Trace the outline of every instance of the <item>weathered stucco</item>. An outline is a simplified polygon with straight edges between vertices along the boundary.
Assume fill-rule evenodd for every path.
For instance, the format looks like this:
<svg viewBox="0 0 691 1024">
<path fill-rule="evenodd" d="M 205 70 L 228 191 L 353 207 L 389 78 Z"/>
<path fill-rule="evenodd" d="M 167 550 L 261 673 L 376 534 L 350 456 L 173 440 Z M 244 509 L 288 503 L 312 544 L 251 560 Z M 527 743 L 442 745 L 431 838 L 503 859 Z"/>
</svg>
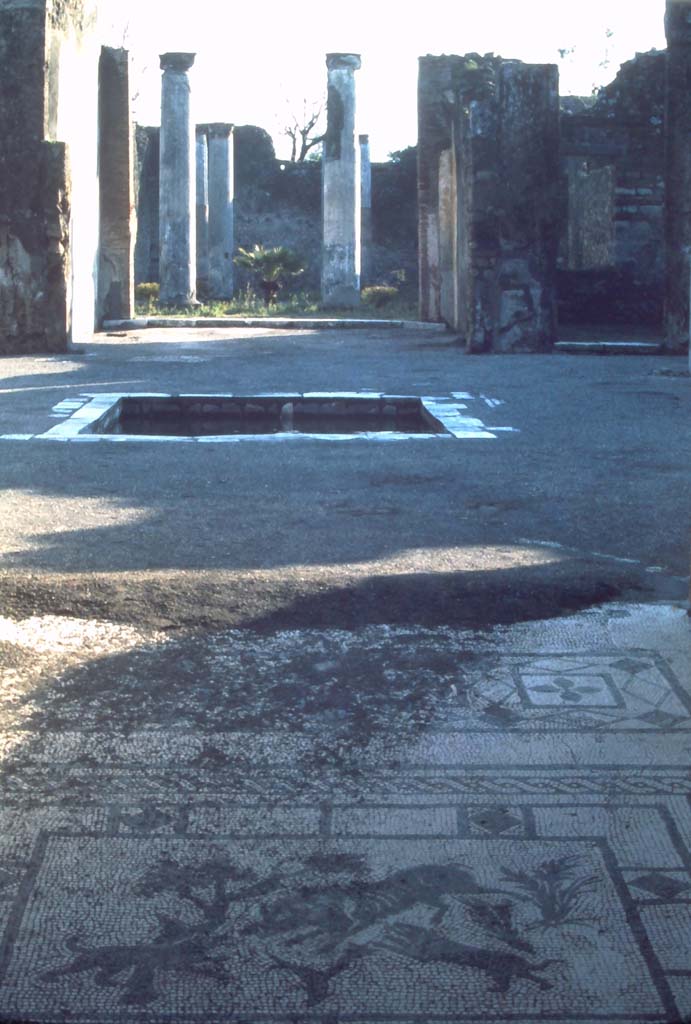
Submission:
<svg viewBox="0 0 691 1024">
<path fill-rule="evenodd" d="M 129 74 L 129 56 L 126 50 L 103 47 L 99 67 L 99 160 L 100 234 L 97 320 L 128 318 L 134 315 L 134 240 L 135 230 L 133 183 L 133 150 Z"/>
<path fill-rule="evenodd" d="M 665 233 L 664 222 L 665 162 L 664 125 L 666 52 L 642 53 L 622 65 L 614 79 L 591 98 L 562 97 L 561 146 L 564 187 L 564 235 L 559 260 L 558 286 L 560 319 L 565 323 L 602 324 L 645 323 L 658 326 L 662 323 L 665 286 Z"/>
<path fill-rule="evenodd" d="M 439 260 L 440 246 L 439 203 L 439 163 L 442 152 L 451 147 L 451 125 L 447 102 L 454 94 L 454 83 L 463 64 L 463 58 L 456 56 L 428 56 L 420 58 L 418 85 L 418 239 L 420 316 L 422 320 L 436 321 L 441 319 L 441 286 Z"/>
<path fill-rule="evenodd" d="M 420 308 L 422 319 L 443 319 L 461 334 L 469 351 L 540 351 L 550 348 L 556 339 L 556 265 L 559 224 L 559 120 L 557 67 L 549 65 L 531 65 L 473 54 L 462 57 L 425 57 L 420 61 L 419 216 L 420 248 Z"/>
<path fill-rule="evenodd" d="M 360 301 L 360 279 L 361 191 L 359 146 L 356 136 L 355 72 L 360 66 L 360 57 L 355 54 L 328 54 L 327 59 L 328 77 L 327 128 L 323 146 L 322 169 L 322 304 L 327 307 L 357 307 Z"/>
<path fill-rule="evenodd" d="M 159 209 L 160 297 L 163 305 L 185 306 L 196 303 L 196 135 L 191 103 L 191 93 L 188 72 L 194 63 L 195 55 L 191 53 L 172 52 L 161 55 L 162 83 L 160 149 Z"/>
<path fill-rule="evenodd" d="M 665 125 L 666 189 L 665 223 L 667 264 L 665 310 L 667 347 L 673 350 L 683 349 L 689 342 L 689 294 L 691 263 L 691 154 L 691 93 L 689 86 L 691 79 L 691 0 L 667 0 L 665 26 L 667 38 L 666 97 Z"/>
<path fill-rule="evenodd" d="M 232 299 L 234 286 L 234 266 L 233 262 L 234 242 L 234 165 L 233 126 L 229 124 L 216 123 L 207 125 L 208 147 L 208 282 L 210 299 Z"/>
<path fill-rule="evenodd" d="M 66 348 L 70 326 L 69 289 L 71 270 L 69 245 L 70 205 L 70 175 L 65 144 L 38 141 L 27 146 L 24 152 L 29 161 L 21 177 L 14 176 L 0 184 L 3 211 L 0 215 L 0 353 L 40 351 L 62 351 Z"/>
<path fill-rule="evenodd" d="M 0 154 L 0 352 L 63 351 L 73 341 L 93 331 L 98 215 L 96 148 L 97 52 L 89 34 L 95 25 L 95 4 L 86 0 L 0 0 L 0 136 L 3 145 Z"/>
</svg>

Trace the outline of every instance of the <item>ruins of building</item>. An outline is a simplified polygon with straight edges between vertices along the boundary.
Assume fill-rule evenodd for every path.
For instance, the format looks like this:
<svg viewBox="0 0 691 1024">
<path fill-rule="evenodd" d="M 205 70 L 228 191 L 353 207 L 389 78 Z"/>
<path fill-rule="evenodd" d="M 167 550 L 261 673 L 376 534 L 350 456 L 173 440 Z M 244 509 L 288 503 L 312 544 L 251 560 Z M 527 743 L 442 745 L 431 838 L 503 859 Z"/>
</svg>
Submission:
<svg viewBox="0 0 691 1024">
<path fill-rule="evenodd" d="M 662 325 L 665 294 L 665 158 L 664 121 L 666 53 L 655 51 L 639 55 L 623 65 L 613 82 L 588 99 L 562 99 L 561 142 L 564 223 L 559 258 L 558 290 L 560 319 L 564 322 Z"/>
<path fill-rule="evenodd" d="M 588 99 L 563 98 L 556 126 L 553 70 L 474 55 L 421 58 L 419 86 L 419 171 L 420 303 L 422 318 L 445 321 L 461 333 L 470 351 L 544 350 L 556 339 L 554 307 L 561 323 L 659 325 L 670 352 L 688 345 L 691 164 L 691 106 L 683 78 L 691 67 L 690 4 L 673 0 L 668 17 L 669 51 L 642 54 L 623 65 L 613 82 Z"/>
<path fill-rule="evenodd" d="M 464 56 L 428 56 L 420 59 L 418 98 L 418 208 L 420 251 L 420 307 L 422 320 L 444 320 L 462 336 L 469 351 L 545 351 L 555 343 L 557 334 L 556 278 L 559 220 L 559 117 L 558 72 L 554 65 L 531 65 L 473 54 Z"/>
<path fill-rule="evenodd" d="M 260 127 L 243 125 L 234 127 L 234 192 L 233 207 L 235 250 L 259 243 L 267 247 L 286 246 L 297 252 L 305 263 L 305 272 L 296 282 L 297 289 L 318 292 L 320 287 L 321 215 L 321 165 L 317 159 L 294 163 L 277 159 L 270 135 Z M 417 226 L 415 210 L 416 170 L 413 147 L 390 161 L 370 164 L 371 192 L 363 191 L 361 284 L 400 281 L 415 297 L 417 274 Z M 159 128 L 135 126 L 136 164 L 135 170 L 137 225 L 135 256 L 135 277 L 137 282 L 159 282 Z M 208 223 L 208 200 L 204 202 L 204 184 L 197 191 L 197 290 L 200 298 L 208 297 L 208 269 L 200 260 L 209 245 L 198 237 Z M 236 294 L 244 291 L 250 280 L 246 273 L 236 266 L 234 273 Z M 203 150 L 204 126 L 199 126 L 197 145 Z"/>
<path fill-rule="evenodd" d="M 98 44 L 97 4 L 92 0 L 1 0 L 0 5 L 0 260 L 0 352 L 65 351 L 70 342 L 91 338 L 95 323 L 104 315 L 121 315 L 131 309 L 133 279 L 132 270 L 131 128 L 127 61 L 120 51 L 102 49 Z"/>
<path fill-rule="evenodd" d="M 663 309 L 669 350 L 680 350 L 688 341 L 691 232 L 691 100 L 685 85 L 691 75 L 691 0 L 667 0 L 667 52 L 638 56 L 593 103 L 563 102 L 560 120 L 555 68 L 492 57 L 426 57 L 421 59 L 419 167 L 420 308 L 423 319 L 445 320 L 463 336 L 470 351 L 543 351 L 555 341 L 559 298 L 562 317 L 658 322 Z M 357 301 L 357 236 L 366 221 L 358 206 L 370 187 L 357 168 L 367 147 L 356 138 L 349 102 L 356 55 L 330 55 L 331 133 L 326 159 L 340 175 L 347 146 L 347 203 L 326 211 L 335 226 L 331 245 L 319 225 L 319 165 L 280 165 L 269 150 L 259 175 L 244 187 L 241 137 L 233 161 L 231 125 L 211 126 L 196 134 L 187 110 L 184 54 L 168 55 L 163 78 L 178 76 L 169 139 L 184 131 L 171 178 L 168 154 L 161 160 L 156 132 L 137 132 L 140 173 L 135 181 L 129 90 L 129 60 L 125 51 L 100 47 L 97 0 L 0 0 L 0 352 L 61 351 L 89 337 L 104 318 L 128 317 L 133 312 L 135 189 L 139 214 L 136 279 L 165 279 L 177 259 L 181 279 L 170 286 L 173 301 L 194 302 L 198 282 L 226 298 L 230 293 L 232 245 L 279 244 L 333 256 L 332 266 L 347 266 L 349 301 Z M 415 252 L 415 195 L 406 182 L 407 156 L 387 169 L 372 166 L 370 279 L 410 266 Z M 388 189 L 390 219 L 382 230 Z M 161 166 L 175 187 L 161 184 Z M 314 277 L 320 269 L 320 258 L 310 260 Z M 344 210 L 349 229 L 336 226 Z M 348 77 L 345 93 L 334 79 Z M 233 200 L 233 162 L 238 189 Z M 165 238 L 175 241 L 166 256 Z"/>
</svg>

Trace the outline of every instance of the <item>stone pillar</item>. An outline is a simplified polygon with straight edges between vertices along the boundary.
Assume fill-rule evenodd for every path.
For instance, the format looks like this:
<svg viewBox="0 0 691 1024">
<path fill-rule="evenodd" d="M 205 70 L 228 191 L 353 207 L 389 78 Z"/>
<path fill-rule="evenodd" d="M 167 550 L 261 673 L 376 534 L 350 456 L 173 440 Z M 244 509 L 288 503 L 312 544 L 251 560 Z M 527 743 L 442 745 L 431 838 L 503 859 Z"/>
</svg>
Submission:
<svg viewBox="0 0 691 1024">
<path fill-rule="evenodd" d="M 328 83 L 327 128 L 323 146 L 322 169 L 322 211 L 323 233 L 322 262 L 322 303 L 328 307 L 358 307 L 360 300 L 360 249 L 361 213 L 359 151 L 355 138 L 355 83 L 354 72 L 361 67 L 360 55 L 346 53 L 327 54 Z"/>
<path fill-rule="evenodd" d="M 419 58 L 418 96 L 418 235 L 419 267 L 419 314 L 422 321 L 441 321 L 440 235 L 439 214 L 439 178 L 441 154 L 452 146 L 452 118 L 447 99 L 456 93 L 456 80 L 464 61 L 458 56 L 426 56 Z"/>
<path fill-rule="evenodd" d="M 373 237 L 372 214 L 372 177 L 369 136 L 365 134 L 359 135 L 361 180 L 361 285 L 364 286 L 373 284 Z"/>
<path fill-rule="evenodd" d="M 689 338 L 689 301 L 691 234 L 691 88 L 691 0 L 667 0 L 665 23 L 667 46 L 665 140 L 666 175 L 665 204 L 666 244 L 666 299 L 665 304 L 666 342 L 668 349 L 678 351 L 687 345 Z"/>
<path fill-rule="evenodd" d="M 458 196 L 457 192 L 458 176 L 455 155 L 455 148 L 451 147 L 441 153 L 439 163 L 439 182 L 438 186 L 439 202 L 438 210 L 439 220 L 439 249 L 440 315 L 444 322 L 456 330 L 460 322 L 460 296 L 458 264 Z"/>
<path fill-rule="evenodd" d="M 501 65 L 498 111 L 500 141 L 498 166 L 486 168 L 497 173 L 496 206 L 488 218 L 492 230 L 497 229 L 500 244 L 494 309 L 498 309 L 491 345 L 493 352 L 549 351 L 557 340 L 557 261 L 560 226 L 560 128 L 558 68 L 554 65 L 534 65 L 506 59 Z M 475 151 L 474 195 L 476 216 L 482 214 L 486 206 L 483 194 L 486 181 L 481 173 L 480 144 Z M 476 254 L 481 255 L 483 232 L 478 216 L 474 229 Z M 476 126 L 480 139 L 483 130 Z"/>
<path fill-rule="evenodd" d="M 233 295 L 234 212 L 233 207 L 234 192 L 233 179 L 233 126 L 229 124 L 211 124 L 206 127 L 208 132 L 209 244 L 209 294 L 212 299 L 231 299 Z"/>
<path fill-rule="evenodd" d="M 557 67 L 474 55 L 424 58 L 420 60 L 418 178 L 420 261 L 420 319 L 446 322 L 463 336 L 469 351 L 540 351 L 549 349 L 556 339 L 556 268 L 559 227 L 559 107 Z"/>
<path fill-rule="evenodd" d="M 197 257 L 197 293 L 199 298 L 206 298 L 209 294 L 209 190 L 208 167 L 208 141 L 205 126 L 196 126 L 196 235 Z"/>
<path fill-rule="evenodd" d="M 135 283 L 159 282 L 159 183 L 160 161 L 160 126 L 149 127 L 135 126 L 135 146 L 139 176 L 136 191 L 136 219 L 137 225 L 135 249 Z"/>
<path fill-rule="evenodd" d="M 192 115 L 189 78 L 187 73 L 195 61 L 195 53 L 167 53 L 160 56 L 160 64 L 163 71 L 161 113 L 159 209 L 160 213 L 160 300 L 163 305 L 189 306 L 196 302 L 196 212 L 195 189 L 196 170 L 195 149 L 195 129 Z"/>
<path fill-rule="evenodd" d="M 129 55 L 126 50 L 103 47 L 99 64 L 99 193 L 100 199 L 98 300 L 97 319 L 130 319 L 134 314 L 134 216 L 133 139 L 129 74 Z"/>
<path fill-rule="evenodd" d="M 60 3 L 55 0 L 0 0 L 0 315 L 0 354 L 68 351 L 70 343 L 92 338 L 95 313 L 95 270 L 98 264 L 98 212 L 97 137 L 98 103 L 97 87 L 100 47 L 96 42 L 96 27 L 91 3 Z"/>
</svg>

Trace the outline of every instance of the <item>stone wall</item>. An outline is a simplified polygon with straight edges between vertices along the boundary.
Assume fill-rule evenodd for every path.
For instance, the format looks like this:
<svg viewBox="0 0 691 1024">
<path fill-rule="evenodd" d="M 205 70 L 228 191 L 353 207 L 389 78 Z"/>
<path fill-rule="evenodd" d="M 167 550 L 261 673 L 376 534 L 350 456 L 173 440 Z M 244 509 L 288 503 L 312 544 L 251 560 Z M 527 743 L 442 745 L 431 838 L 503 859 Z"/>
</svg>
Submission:
<svg viewBox="0 0 691 1024">
<path fill-rule="evenodd" d="M 561 146 L 566 212 L 566 227 L 560 255 L 559 288 L 560 317 L 564 322 L 619 323 L 634 322 L 661 323 L 663 309 L 665 269 L 664 246 L 664 152 L 665 52 L 650 52 L 623 64 L 616 78 L 595 97 L 584 100 L 566 98 L 562 101 Z"/>
<path fill-rule="evenodd" d="M 392 155 L 392 159 L 384 163 L 372 163 L 372 226 L 373 230 L 372 279 L 375 283 L 396 284 L 404 296 L 414 302 L 417 296 L 418 270 L 417 201 L 417 147 L 410 147 Z"/>
<path fill-rule="evenodd" d="M 136 126 L 134 140 L 135 144 L 134 191 L 136 212 L 135 279 L 136 283 L 147 282 L 159 282 L 159 152 L 160 128 Z"/>
<path fill-rule="evenodd" d="M 21 5 L 0 0 L 0 137 L 3 141 L 0 150 L 0 352 L 31 351 L 39 349 L 60 350 L 66 346 L 68 326 L 67 283 L 69 277 L 68 230 L 70 215 L 70 184 L 65 147 L 44 142 L 46 117 L 45 70 L 48 31 L 45 4 L 42 0 Z"/>
<path fill-rule="evenodd" d="M 439 165 L 442 152 L 450 149 L 452 142 L 451 123 L 447 100 L 456 92 L 456 82 L 463 69 L 463 58 L 456 56 L 428 56 L 420 58 L 418 86 L 417 206 L 418 216 L 419 302 L 421 319 L 432 321 L 441 320 L 441 306 L 439 198 Z"/>
<path fill-rule="evenodd" d="M 419 103 L 418 201 L 420 246 L 420 308 L 423 319 L 442 319 L 461 334 L 469 351 L 537 351 L 549 349 L 556 339 L 556 267 L 559 227 L 559 133 L 558 72 L 553 65 L 528 65 L 487 55 L 468 54 L 462 57 L 425 57 L 420 60 Z"/>
<path fill-rule="evenodd" d="M 95 26 L 95 6 L 85 0 L 0 0 L 0 139 L 0 352 L 64 351 L 71 341 L 91 336 L 94 324 L 96 261 L 98 244 L 97 127 L 97 78 L 98 52 L 91 33 Z"/>
<path fill-rule="evenodd" d="M 276 160 L 272 139 L 264 130 L 255 126 L 237 126 L 234 131 L 235 215 L 235 247 L 250 248 L 255 244 L 289 247 L 303 258 L 307 270 L 294 283 L 295 289 L 317 291 L 320 285 L 321 259 L 321 166 L 318 160 L 295 163 Z M 415 285 L 417 261 L 415 198 L 415 153 L 413 149 L 397 162 L 372 165 L 374 276 L 375 281 L 388 281 L 394 274 Z M 158 281 L 158 128 L 136 127 L 136 152 L 137 236 L 135 252 L 135 278 L 137 282 Z M 242 293 L 250 282 L 248 272 L 236 267 L 236 295 Z"/>
<path fill-rule="evenodd" d="M 665 32 L 667 41 L 665 107 L 665 180 L 666 184 L 665 217 L 666 284 L 665 291 L 665 334 L 667 348 L 673 351 L 681 351 L 689 346 L 689 287 L 691 264 L 691 161 L 691 0 L 667 0 L 665 7 Z"/>
</svg>

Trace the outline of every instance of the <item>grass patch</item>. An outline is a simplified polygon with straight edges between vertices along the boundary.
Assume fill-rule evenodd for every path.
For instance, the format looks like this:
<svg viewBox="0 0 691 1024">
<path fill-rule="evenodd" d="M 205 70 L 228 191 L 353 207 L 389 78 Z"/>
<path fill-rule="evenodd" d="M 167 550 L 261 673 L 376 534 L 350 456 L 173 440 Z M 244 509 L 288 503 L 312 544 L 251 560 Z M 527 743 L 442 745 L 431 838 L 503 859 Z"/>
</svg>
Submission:
<svg viewBox="0 0 691 1024">
<path fill-rule="evenodd" d="M 417 304 L 397 297 L 382 307 L 364 303 L 357 309 L 326 309 L 321 306 L 318 296 L 307 292 L 298 292 L 287 295 L 267 307 L 262 297 L 249 289 L 231 300 L 205 302 L 192 308 L 160 306 L 153 295 L 137 296 L 136 316 L 186 316 L 202 318 L 227 317 L 247 318 L 286 317 L 290 318 L 373 319 L 418 320 Z"/>
</svg>

